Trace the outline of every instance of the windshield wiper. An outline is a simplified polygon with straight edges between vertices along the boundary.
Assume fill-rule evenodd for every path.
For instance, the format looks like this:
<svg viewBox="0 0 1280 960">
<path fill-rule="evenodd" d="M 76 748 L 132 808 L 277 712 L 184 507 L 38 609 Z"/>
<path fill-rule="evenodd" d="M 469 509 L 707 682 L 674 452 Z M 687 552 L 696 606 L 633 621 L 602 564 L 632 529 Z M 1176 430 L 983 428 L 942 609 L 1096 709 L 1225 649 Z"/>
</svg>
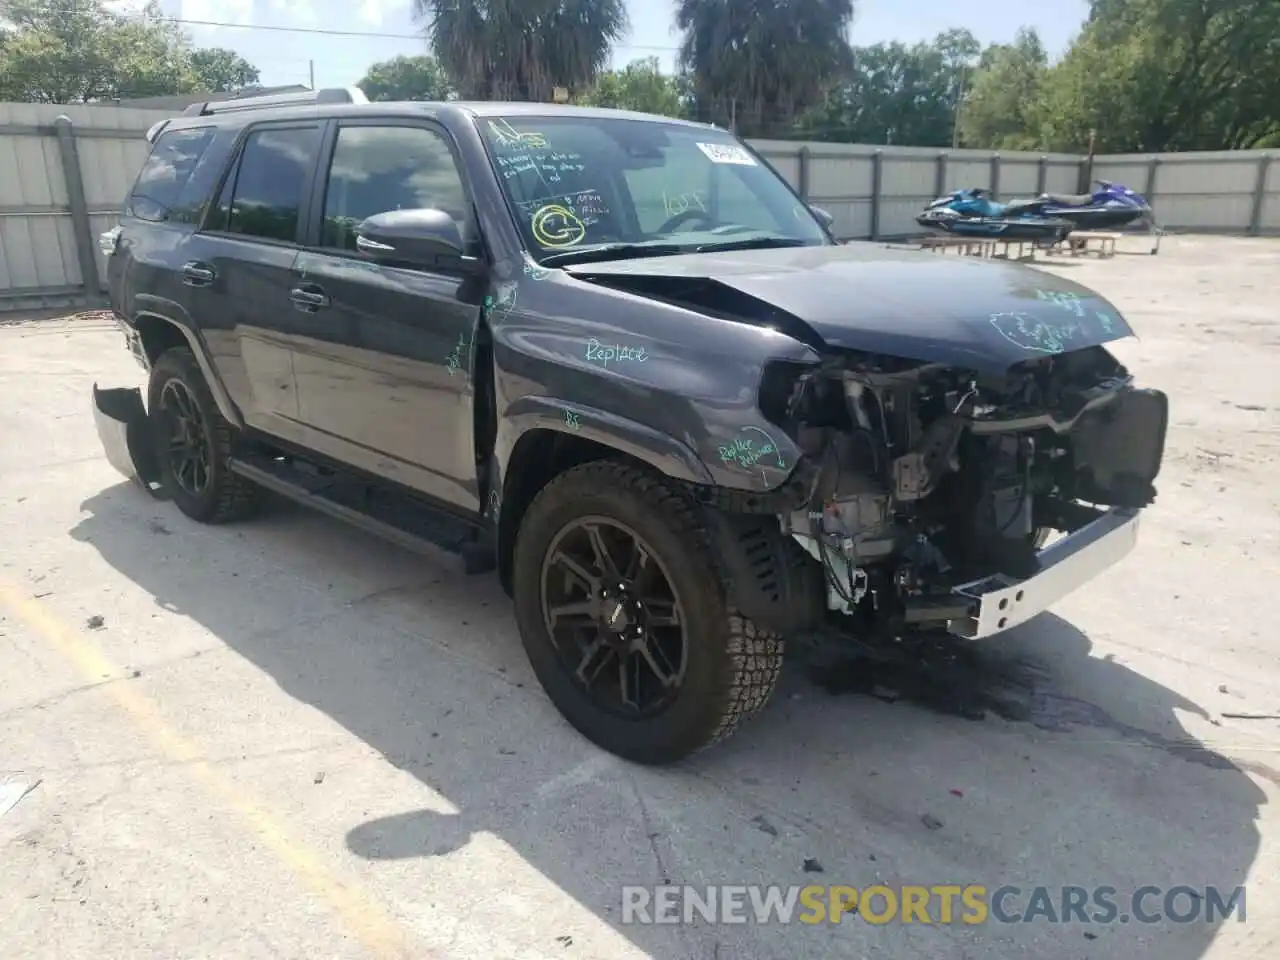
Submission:
<svg viewBox="0 0 1280 960">
<path fill-rule="evenodd" d="M 732 240 L 700 244 L 693 248 L 693 252 L 729 251 L 738 250 L 801 247 L 810 245 L 809 241 L 777 235 L 772 235 L 740 240 Z"/>
<path fill-rule="evenodd" d="M 667 256 L 691 251 L 691 247 L 668 243 L 657 244 L 651 243 L 609 243 L 587 248 L 580 248 L 552 253 L 543 257 L 540 261 L 541 265 L 547 266 L 637 257 Z"/>
</svg>

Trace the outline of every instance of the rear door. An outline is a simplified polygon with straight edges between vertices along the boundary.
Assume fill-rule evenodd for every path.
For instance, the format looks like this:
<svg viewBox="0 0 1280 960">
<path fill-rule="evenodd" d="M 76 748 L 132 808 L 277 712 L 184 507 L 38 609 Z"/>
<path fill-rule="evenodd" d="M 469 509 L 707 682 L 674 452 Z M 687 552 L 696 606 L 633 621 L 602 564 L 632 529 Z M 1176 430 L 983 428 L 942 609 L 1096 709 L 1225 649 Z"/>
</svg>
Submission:
<svg viewBox="0 0 1280 960">
<path fill-rule="evenodd" d="M 224 135 L 219 146 L 214 146 L 220 132 L 213 126 L 199 126 L 161 132 L 140 171 L 123 208 L 117 242 L 107 251 L 106 273 L 112 306 L 125 317 L 133 320 L 141 312 L 158 314 L 172 321 L 191 326 L 186 313 L 186 290 L 180 280 L 180 259 L 185 239 L 194 229 L 207 202 L 216 189 L 230 151 Z"/>
<path fill-rule="evenodd" d="M 291 362 L 294 338 L 300 334 L 300 317 L 292 308 L 291 293 L 294 264 L 305 227 L 304 217 L 325 126 L 324 120 L 265 122 L 250 126 L 241 137 L 238 157 L 228 172 L 201 231 L 188 239 L 181 267 L 193 312 L 221 376 L 250 426 L 286 440 L 301 441 L 298 400 Z"/>
<path fill-rule="evenodd" d="M 482 281 L 467 272 L 374 265 L 357 252 L 355 228 L 370 215 L 400 209 L 436 208 L 449 212 L 478 251 L 478 237 L 468 192 L 447 131 L 428 120 L 371 118 L 336 120 L 325 149 L 323 169 L 314 189 L 316 216 L 294 273 L 291 336 L 300 418 L 307 427 L 307 445 L 330 456 L 395 481 L 457 508 L 478 510 L 473 412 L 472 345 L 483 294 Z"/>
</svg>

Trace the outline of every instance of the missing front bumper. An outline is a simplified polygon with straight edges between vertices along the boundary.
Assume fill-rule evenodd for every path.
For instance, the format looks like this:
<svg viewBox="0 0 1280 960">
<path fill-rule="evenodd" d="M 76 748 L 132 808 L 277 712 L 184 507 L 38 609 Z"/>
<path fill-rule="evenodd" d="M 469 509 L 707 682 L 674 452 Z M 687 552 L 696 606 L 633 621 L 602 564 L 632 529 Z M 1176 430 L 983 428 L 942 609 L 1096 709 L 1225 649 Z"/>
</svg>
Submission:
<svg viewBox="0 0 1280 960">
<path fill-rule="evenodd" d="M 108 461 L 116 470 L 154 496 L 160 492 L 160 474 L 155 448 L 151 438 L 148 415 L 142 400 L 141 391 L 136 388 L 99 389 L 96 382 L 93 387 L 94 420 L 98 435 Z"/>
<path fill-rule="evenodd" d="M 1085 526 L 1047 546 L 1039 554 L 1040 571 L 1032 577 L 1019 581 L 1003 576 L 989 577 L 955 587 L 953 593 L 971 602 L 968 616 L 948 621 L 948 632 L 969 639 L 980 639 L 1002 632 L 1029 620 L 1117 563 L 1131 552 L 1136 544 L 1140 510 L 1127 508 L 1113 508 Z"/>
</svg>

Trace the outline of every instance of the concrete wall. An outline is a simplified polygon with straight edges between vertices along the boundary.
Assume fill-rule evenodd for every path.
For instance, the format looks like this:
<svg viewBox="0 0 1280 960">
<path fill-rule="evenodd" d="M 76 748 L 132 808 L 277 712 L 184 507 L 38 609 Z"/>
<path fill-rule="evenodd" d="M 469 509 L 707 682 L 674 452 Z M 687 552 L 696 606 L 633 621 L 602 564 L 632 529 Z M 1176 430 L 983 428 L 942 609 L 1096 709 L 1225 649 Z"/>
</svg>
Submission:
<svg viewBox="0 0 1280 960">
<path fill-rule="evenodd" d="M 919 234 L 912 217 L 930 198 L 959 187 L 984 187 L 1001 199 L 1046 192 L 1077 192 L 1095 178 L 1119 181 L 1149 197 L 1161 226 L 1177 230 L 1280 234 L 1280 163 L 1265 151 L 1095 157 L 1092 167 L 1081 156 L 834 144 L 761 140 L 753 144 L 800 193 L 835 216 L 837 234 L 844 239 L 889 239 Z M 152 124 L 175 112 L 114 106 L 68 106 L 0 103 L 0 311 L 100 303 L 105 272 L 97 235 L 110 228 L 149 148 L 143 134 Z M 60 114 L 72 123 L 56 122 Z"/>
</svg>

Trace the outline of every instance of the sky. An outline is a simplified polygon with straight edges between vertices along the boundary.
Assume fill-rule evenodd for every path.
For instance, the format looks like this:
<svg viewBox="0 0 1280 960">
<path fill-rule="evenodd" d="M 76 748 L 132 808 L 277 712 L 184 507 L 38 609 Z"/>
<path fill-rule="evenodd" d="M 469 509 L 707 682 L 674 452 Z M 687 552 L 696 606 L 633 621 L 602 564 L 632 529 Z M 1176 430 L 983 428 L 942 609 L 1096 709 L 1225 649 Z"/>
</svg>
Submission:
<svg viewBox="0 0 1280 960">
<path fill-rule="evenodd" d="M 423 53 L 422 25 L 412 18 L 412 0 L 160 0 L 167 14 L 179 18 L 197 46 L 218 46 L 232 48 L 258 67 L 265 86 L 312 82 L 318 87 L 355 85 L 370 64 L 402 54 Z M 947 28 L 965 26 L 983 43 L 1010 41 L 1020 26 L 1035 26 L 1051 55 L 1058 55 L 1081 26 L 1089 4 L 1084 0 L 857 0 L 851 42 L 862 45 L 895 40 L 909 43 L 929 39 Z M 678 39 L 673 28 L 674 0 L 627 0 L 631 27 L 623 42 L 614 48 L 615 67 L 641 57 L 658 56 L 664 70 L 672 71 Z M 131 0 L 119 0 L 120 6 L 128 6 Z"/>
</svg>

